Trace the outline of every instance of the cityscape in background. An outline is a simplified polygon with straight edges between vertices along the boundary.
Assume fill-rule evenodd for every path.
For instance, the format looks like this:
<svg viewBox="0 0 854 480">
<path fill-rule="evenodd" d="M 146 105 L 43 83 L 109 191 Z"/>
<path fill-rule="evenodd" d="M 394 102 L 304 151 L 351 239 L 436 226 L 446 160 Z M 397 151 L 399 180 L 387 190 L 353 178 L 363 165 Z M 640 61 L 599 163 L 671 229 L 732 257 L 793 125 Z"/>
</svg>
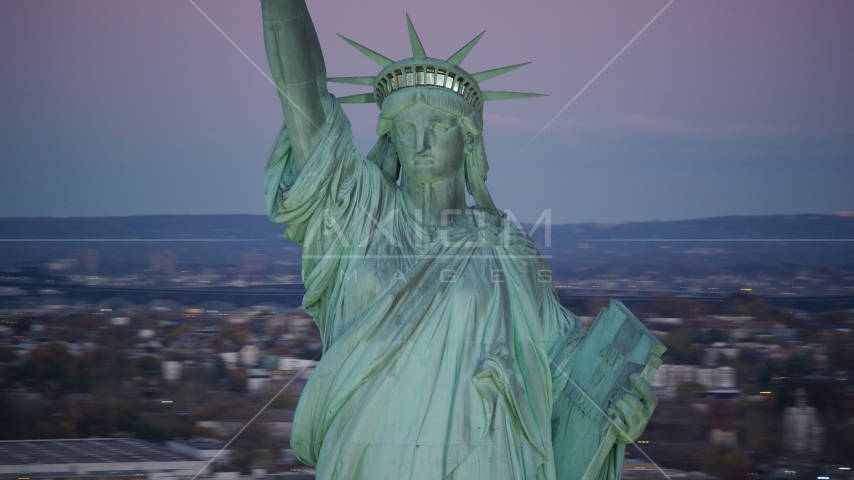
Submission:
<svg viewBox="0 0 854 480">
<path fill-rule="evenodd" d="M 285 226 L 272 224 L 262 215 L 212 215 L 58 219 L 0 218 L 0 478 L 191 478 L 198 474 L 223 480 L 270 477 L 312 478 L 312 469 L 297 461 L 288 445 L 293 415 L 299 395 L 323 352 L 319 332 L 302 307 L 301 248 L 281 237 Z M 851 479 L 854 458 L 854 215 L 834 215 L 769 216 L 623 224 L 523 225 L 537 242 L 562 301 L 588 327 L 609 298 L 622 300 L 668 348 L 652 385 L 661 401 L 644 435 L 627 449 L 626 478 Z"/>
</svg>

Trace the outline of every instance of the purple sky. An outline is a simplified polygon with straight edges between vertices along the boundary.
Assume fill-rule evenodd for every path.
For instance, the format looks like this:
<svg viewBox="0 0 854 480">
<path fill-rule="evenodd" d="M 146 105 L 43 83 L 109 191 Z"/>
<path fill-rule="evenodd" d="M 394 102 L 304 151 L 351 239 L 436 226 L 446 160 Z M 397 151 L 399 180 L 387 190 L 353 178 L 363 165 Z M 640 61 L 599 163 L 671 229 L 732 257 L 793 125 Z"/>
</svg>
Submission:
<svg viewBox="0 0 854 480">
<path fill-rule="evenodd" d="M 849 0 L 677 0 L 526 150 L 521 149 L 668 1 L 662 0 L 506 1 L 316 1 L 309 1 L 331 76 L 375 75 L 379 68 L 335 36 L 338 32 L 397 60 L 410 55 L 404 13 L 409 12 L 430 56 L 446 58 L 485 28 L 486 34 L 462 66 L 472 72 L 528 61 L 534 64 L 483 84 L 482 88 L 549 93 L 547 98 L 487 103 L 485 139 L 492 170 L 487 183 L 499 207 L 510 209 L 521 220 L 534 220 L 547 208 L 556 222 L 664 220 L 729 215 L 854 211 L 854 34 L 854 3 Z M 0 216 L 80 216 L 199 213 L 263 213 L 262 169 L 282 118 L 274 88 L 187 0 L 3 0 L 0 4 Z M 266 70 L 258 0 L 196 0 L 248 55 Z M 358 146 L 366 153 L 374 141 L 377 109 L 373 105 L 347 106 Z M 343 95 L 368 90 L 335 85 L 331 91 Z"/>
</svg>

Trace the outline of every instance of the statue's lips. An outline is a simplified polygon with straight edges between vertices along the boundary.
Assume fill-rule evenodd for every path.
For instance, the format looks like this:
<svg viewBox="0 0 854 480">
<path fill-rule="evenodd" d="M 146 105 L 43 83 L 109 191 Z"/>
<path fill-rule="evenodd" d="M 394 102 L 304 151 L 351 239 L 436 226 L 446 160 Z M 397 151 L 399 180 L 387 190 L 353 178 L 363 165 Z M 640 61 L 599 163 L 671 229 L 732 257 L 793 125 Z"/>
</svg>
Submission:
<svg viewBox="0 0 854 480">
<path fill-rule="evenodd" d="M 413 163 L 415 166 L 424 165 L 431 165 L 436 163 L 434 158 L 430 156 L 421 156 L 414 159 Z"/>
</svg>

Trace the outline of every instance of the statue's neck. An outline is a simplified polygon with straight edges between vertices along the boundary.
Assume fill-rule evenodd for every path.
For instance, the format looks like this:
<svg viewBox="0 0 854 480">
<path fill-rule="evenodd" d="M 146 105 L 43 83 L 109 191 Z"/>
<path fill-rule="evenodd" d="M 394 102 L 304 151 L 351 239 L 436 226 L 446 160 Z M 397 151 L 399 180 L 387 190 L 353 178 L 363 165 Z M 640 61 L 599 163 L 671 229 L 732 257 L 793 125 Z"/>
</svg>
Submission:
<svg viewBox="0 0 854 480">
<path fill-rule="evenodd" d="M 455 225 L 464 218 L 466 208 L 465 189 L 465 173 L 461 170 L 458 175 L 439 183 L 431 184 L 420 183 L 403 175 L 400 186 L 405 200 L 405 208 L 424 225 L 434 227 Z"/>
</svg>

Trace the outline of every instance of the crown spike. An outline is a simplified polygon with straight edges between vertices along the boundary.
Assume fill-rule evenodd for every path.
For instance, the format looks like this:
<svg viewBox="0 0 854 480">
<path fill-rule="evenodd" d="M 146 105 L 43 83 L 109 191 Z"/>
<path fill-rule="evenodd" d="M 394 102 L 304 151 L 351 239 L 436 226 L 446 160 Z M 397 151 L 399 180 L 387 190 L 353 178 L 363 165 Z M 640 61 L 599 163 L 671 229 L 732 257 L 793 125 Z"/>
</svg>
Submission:
<svg viewBox="0 0 854 480">
<path fill-rule="evenodd" d="M 360 76 L 362 77 L 335 77 L 327 78 L 327 82 L 346 84 L 360 85 L 367 86 L 373 86 L 375 81 L 375 77 Z"/>
<path fill-rule="evenodd" d="M 392 60 L 345 37 L 339 34 L 338 36 L 355 48 L 363 54 L 384 68 L 394 63 Z"/>
<path fill-rule="evenodd" d="M 484 81 L 498 76 L 507 73 L 516 69 L 522 67 L 531 63 L 532 62 L 527 62 L 519 64 L 490 70 L 472 74 L 473 79 L 479 83 Z"/>
<path fill-rule="evenodd" d="M 446 61 L 451 64 L 455 65 L 459 65 L 465 58 L 474 47 L 483 35 L 484 35 L 485 31 L 483 31 L 477 36 L 449 58 Z"/>
<path fill-rule="evenodd" d="M 365 94 L 359 94 L 341 97 L 337 98 L 339 104 L 346 104 L 369 103 L 376 103 L 375 97 L 373 93 L 367 93 Z"/>
<path fill-rule="evenodd" d="M 409 17 L 408 13 L 406 13 L 406 17 L 407 21 L 410 40 L 412 50 L 414 58 L 426 58 L 426 53 L 421 42 L 419 37 Z"/>
<path fill-rule="evenodd" d="M 548 96 L 547 94 L 526 93 L 516 92 L 492 91 L 483 91 L 483 97 L 484 101 L 503 100 L 529 98 Z"/>
</svg>

